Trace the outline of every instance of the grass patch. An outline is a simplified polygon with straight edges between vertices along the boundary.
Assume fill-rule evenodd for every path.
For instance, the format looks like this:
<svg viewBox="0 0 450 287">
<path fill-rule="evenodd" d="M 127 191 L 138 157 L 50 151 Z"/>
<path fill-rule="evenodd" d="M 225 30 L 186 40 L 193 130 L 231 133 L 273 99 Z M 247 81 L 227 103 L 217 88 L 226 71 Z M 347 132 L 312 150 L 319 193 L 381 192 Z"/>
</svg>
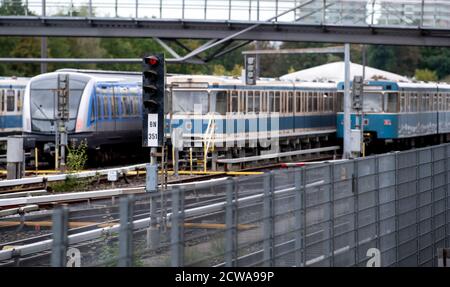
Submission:
<svg viewBox="0 0 450 287">
<path fill-rule="evenodd" d="M 68 175 L 64 181 L 57 182 L 51 183 L 48 186 L 48 190 L 52 192 L 75 192 L 83 190 L 85 190 L 90 182 L 86 179 L 78 179 L 72 176 Z"/>
</svg>

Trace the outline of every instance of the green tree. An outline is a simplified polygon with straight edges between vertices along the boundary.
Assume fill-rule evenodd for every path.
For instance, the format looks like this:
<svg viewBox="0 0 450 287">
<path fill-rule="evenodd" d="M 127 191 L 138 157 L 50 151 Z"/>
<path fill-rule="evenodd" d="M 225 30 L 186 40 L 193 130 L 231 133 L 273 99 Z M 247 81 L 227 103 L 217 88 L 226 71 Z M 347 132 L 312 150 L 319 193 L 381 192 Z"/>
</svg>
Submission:
<svg viewBox="0 0 450 287">
<path fill-rule="evenodd" d="M 437 81 L 438 79 L 436 72 L 428 70 L 429 69 L 416 69 L 415 72 L 415 78 L 420 81 Z"/>
</svg>

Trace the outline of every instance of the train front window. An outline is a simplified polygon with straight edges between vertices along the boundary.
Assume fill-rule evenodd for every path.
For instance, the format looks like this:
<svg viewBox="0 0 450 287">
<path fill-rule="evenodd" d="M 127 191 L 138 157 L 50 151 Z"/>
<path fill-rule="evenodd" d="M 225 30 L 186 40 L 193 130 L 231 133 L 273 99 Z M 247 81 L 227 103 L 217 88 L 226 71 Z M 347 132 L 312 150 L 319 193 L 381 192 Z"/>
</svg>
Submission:
<svg viewBox="0 0 450 287">
<path fill-rule="evenodd" d="M 176 91 L 174 90 L 172 94 L 172 109 L 173 113 L 197 113 L 206 114 L 208 111 L 208 93 L 205 91 L 190 91 L 186 90 L 182 91 Z"/>
<path fill-rule="evenodd" d="M 58 79 L 56 74 L 52 74 L 31 82 L 30 91 L 30 99 L 31 105 L 30 107 L 32 123 L 32 131 L 39 132 L 54 132 L 57 109 L 56 105 L 58 96 L 57 87 Z M 75 123 L 82 94 L 89 79 L 88 77 L 79 75 L 69 75 L 69 120 L 66 124 L 68 131 L 73 131 L 75 128 Z"/>
<path fill-rule="evenodd" d="M 371 112 L 375 113 L 382 112 L 383 110 L 383 101 L 382 94 L 376 93 L 365 93 L 363 99 L 363 111 L 366 112 Z"/>
</svg>

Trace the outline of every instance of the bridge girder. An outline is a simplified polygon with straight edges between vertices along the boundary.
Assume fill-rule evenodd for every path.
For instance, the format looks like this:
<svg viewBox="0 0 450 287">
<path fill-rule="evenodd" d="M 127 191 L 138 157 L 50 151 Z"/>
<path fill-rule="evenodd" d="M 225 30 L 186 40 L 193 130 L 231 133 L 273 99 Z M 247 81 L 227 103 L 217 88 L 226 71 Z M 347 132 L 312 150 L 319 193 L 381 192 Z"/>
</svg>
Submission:
<svg viewBox="0 0 450 287">
<path fill-rule="evenodd" d="M 2 16 L 0 20 L 0 36 L 15 36 L 80 37 L 130 37 L 149 38 L 153 37 L 169 39 L 223 39 L 258 23 L 259 26 L 244 33 L 235 36 L 232 40 L 285 41 L 343 43 L 427 46 L 450 46 L 450 30 L 408 26 L 369 26 L 313 25 L 273 22 L 208 21 L 192 20 L 186 21 L 178 20 L 106 18 L 64 17 L 22 17 Z"/>
</svg>

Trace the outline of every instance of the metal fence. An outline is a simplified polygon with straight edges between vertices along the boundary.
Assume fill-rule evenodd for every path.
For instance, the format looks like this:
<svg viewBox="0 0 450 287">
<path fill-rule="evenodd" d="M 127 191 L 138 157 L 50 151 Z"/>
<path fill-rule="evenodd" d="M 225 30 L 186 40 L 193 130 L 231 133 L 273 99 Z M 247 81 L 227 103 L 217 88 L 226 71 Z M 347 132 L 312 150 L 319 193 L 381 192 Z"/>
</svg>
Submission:
<svg viewBox="0 0 450 287">
<path fill-rule="evenodd" d="M 26 16 L 91 17 L 144 18 L 201 20 L 263 21 L 265 21 L 275 16 L 274 21 L 335 25 L 345 24 L 364 25 L 399 25 L 444 28 L 450 27 L 450 2 L 442 0 L 188 0 L 80 0 L 62 1 L 50 0 L 3 0 L 1 4 L 12 4 L 25 6 L 26 10 L 15 9 L 16 13 Z"/>
<path fill-rule="evenodd" d="M 211 183 L 177 186 L 168 191 L 131 197 L 126 196 L 114 201 L 61 209 L 54 213 L 53 226 L 53 246 L 50 240 L 0 252 L 0 262 L 18 266 L 41 265 L 66 266 L 368 266 L 438 266 L 438 250 L 450 246 L 450 223 L 448 183 L 450 167 L 450 144 L 409 151 L 393 153 L 347 161 L 274 171 L 263 175 L 238 178 L 219 179 Z M 103 223 L 83 230 L 70 229 L 66 232 L 65 225 L 88 221 Z"/>
</svg>

